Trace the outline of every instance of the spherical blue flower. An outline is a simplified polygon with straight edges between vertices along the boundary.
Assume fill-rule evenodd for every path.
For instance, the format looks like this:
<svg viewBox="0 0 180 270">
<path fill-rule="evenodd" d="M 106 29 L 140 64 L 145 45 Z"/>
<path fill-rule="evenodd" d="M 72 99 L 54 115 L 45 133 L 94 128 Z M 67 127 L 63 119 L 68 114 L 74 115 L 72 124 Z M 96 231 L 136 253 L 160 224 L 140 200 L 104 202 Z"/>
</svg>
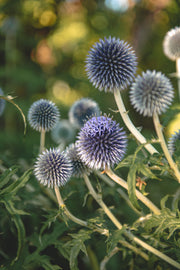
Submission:
<svg viewBox="0 0 180 270">
<path fill-rule="evenodd" d="M 42 154 L 39 155 L 35 164 L 35 167 L 34 172 L 37 179 L 44 185 L 53 188 L 56 186 L 61 186 L 65 185 L 68 180 L 70 179 L 72 171 L 72 165 L 70 161 L 63 151 L 61 154 L 60 150 L 56 149 L 45 150 Z"/>
<path fill-rule="evenodd" d="M 110 37 L 103 40 L 101 38 L 100 41 L 96 43 L 90 51 L 87 57 L 86 62 L 86 69 L 89 80 L 93 83 L 93 85 L 101 91 L 103 90 L 107 91 L 112 92 L 117 88 L 121 90 L 131 83 L 134 77 L 136 70 L 137 63 L 135 53 L 130 45 L 126 42 L 122 40 Z"/>
<path fill-rule="evenodd" d="M 93 116 L 99 116 L 100 114 L 100 110 L 98 104 L 93 100 L 89 98 L 82 98 L 74 103 L 70 109 L 69 114 L 69 119 L 73 126 L 77 128 L 81 128 L 87 120 Z"/>
<path fill-rule="evenodd" d="M 48 131 L 55 127 L 59 119 L 60 114 L 58 109 L 55 104 L 51 101 L 44 99 L 40 99 L 32 104 L 29 110 L 28 115 L 28 119 L 31 126 L 34 129 L 41 132 L 43 130 Z"/>
<path fill-rule="evenodd" d="M 110 118 L 105 115 L 104 116 L 94 117 L 88 120 L 85 124 L 81 129 L 78 136 L 77 144 L 77 148 L 78 154 L 83 162 L 89 167 L 93 169 L 105 169 L 110 167 L 122 160 L 126 151 L 127 145 L 127 138 L 125 132 L 120 128 L 118 124 Z"/>
<path fill-rule="evenodd" d="M 178 58 L 180 58 L 180 27 L 175 27 L 166 33 L 163 43 L 163 47 L 164 53 L 168 58 L 174 61 Z"/>
<path fill-rule="evenodd" d="M 72 176 L 75 177 L 83 177 L 84 174 L 89 175 L 91 171 L 91 169 L 85 165 L 83 161 L 80 158 L 78 154 L 77 148 L 76 144 L 72 143 L 74 144 L 69 145 L 69 147 L 67 147 L 65 151 L 67 155 L 71 162 L 73 170 L 72 171 Z"/>
<path fill-rule="evenodd" d="M 180 144 L 180 128 L 177 133 L 176 131 L 169 139 L 168 142 L 168 149 L 171 155 L 173 155 L 176 150 L 176 146 L 175 145 L 178 140 Z"/>
<path fill-rule="evenodd" d="M 164 112 L 165 112 L 167 108 L 171 105 L 174 94 L 173 89 L 173 87 L 169 79 L 164 75 L 160 72 L 152 71 L 147 71 L 142 73 L 142 76 L 138 75 L 134 82 L 131 86 L 130 95 L 130 100 L 135 109 L 141 114 L 145 116 L 153 116 L 154 113 L 157 113 L 159 115 Z"/>
<path fill-rule="evenodd" d="M 0 117 L 2 115 L 5 108 L 5 105 L 6 103 L 4 99 L 0 98 Z M 0 96 L 3 96 L 4 94 L 2 89 L 0 87 Z"/>
<path fill-rule="evenodd" d="M 51 132 L 51 136 L 53 140 L 55 143 L 60 144 L 61 142 L 65 142 L 68 143 L 72 141 L 74 139 L 75 135 L 75 130 L 73 126 L 72 126 L 68 120 L 64 119 L 62 120 L 60 120 L 52 130 Z"/>
</svg>

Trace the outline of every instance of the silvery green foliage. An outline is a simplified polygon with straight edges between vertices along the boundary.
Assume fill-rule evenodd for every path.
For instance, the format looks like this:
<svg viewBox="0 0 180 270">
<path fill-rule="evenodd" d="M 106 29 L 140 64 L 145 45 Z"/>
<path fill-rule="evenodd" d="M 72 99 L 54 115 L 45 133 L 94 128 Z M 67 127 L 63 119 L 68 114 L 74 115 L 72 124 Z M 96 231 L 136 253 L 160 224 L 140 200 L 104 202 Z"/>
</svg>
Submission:
<svg viewBox="0 0 180 270">
<path fill-rule="evenodd" d="M 57 123 L 59 120 L 60 114 L 58 109 L 56 105 L 51 101 L 44 99 L 40 99 L 32 104 L 28 112 L 28 119 L 29 123 L 33 129 L 34 129 L 41 132 L 43 130 L 48 131 L 54 128 Z"/>
<path fill-rule="evenodd" d="M 74 125 L 74 127 L 78 128 L 78 129 L 82 127 L 87 120 L 93 116 L 99 116 L 100 114 L 100 110 L 98 104 L 93 100 L 89 98 L 82 98 L 74 103 L 71 107 L 69 111 L 69 119 L 72 125 Z"/>
<path fill-rule="evenodd" d="M 62 143 L 60 142 L 64 142 L 68 143 L 72 141 L 74 139 L 75 135 L 75 130 L 74 128 L 68 120 L 64 119 L 62 120 L 60 120 L 52 130 L 51 132 L 51 136 L 54 142 L 58 144 Z"/>
<path fill-rule="evenodd" d="M 85 124 L 81 129 L 78 135 L 77 144 L 77 148 L 78 154 L 83 162 L 89 167 L 93 169 L 105 169 L 110 167 L 122 160 L 125 154 L 127 146 L 127 138 L 125 133 L 122 128 L 120 128 L 118 124 L 110 118 L 105 115 L 104 116 L 94 117 L 88 120 Z"/>
<path fill-rule="evenodd" d="M 148 116 L 151 117 L 155 112 L 159 115 L 166 111 L 169 106 L 171 105 L 174 95 L 173 87 L 170 81 L 165 75 L 160 72 L 153 71 L 147 70 L 147 71 L 142 73 L 142 76 L 138 75 L 133 83 L 132 82 L 130 93 L 130 99 L 131 103 L 136 110 L 137 111 L 144 116 Z"/>
<path fill-rule="evenodd" d="M 38 157 L 35 163 L 35 166 L 34 173 L 38 181 L 42 184 L 49 187 L 53 188 L 56 186 L 60 187 L 61 186 L 65 185 L 70 178 L 72 173 L 72 165 L 69 159 L 65 154 L 64 152 L 60 152 L 60 150 L 56 149 L 49 149 L 51 150 L 46 150 L 41 154 Z"/>
<path fill-rule="evenodd" d="M 5 108 L 5 106 L 6 103 L 4 99 L 0 98 L 0 117 L 3 113 Z M 0 96 L 3 96 L 4 94 L 2 89 L 0 87 Z"/>
<path fill-rule="evenodd" d="M 175 144 L 178 139 L 180 142 L 180 129 L 176 132 L 169 138 L 168 143 L 168 149 L 171 155 L 173 155 L 173 153 L 174 153 L 176 149 Z"/>
<path fill-rule="evenodd" d="M 164 53 L 168 58 L 174 61 L 178 58 L 180 58 L 180 27 L 175 27 L 166 33 L 163 43 L 163 47 Z"/>
<path fill-rule="evenodd" d="M 133 80 L 136 72 L 137 62 L 135 53 L 131 46 L 126 42 L 122 40 L 118 39 L 114 37 L 110 37 L 108 38 L 104 38 L 104 40 L 100 39 L 99 42 L 95 43 L 89 52 L 89 54 L 86 59 L 86 69 L 88 77 L 92 84 L 101 91 L 103 90 L 106 92 L 113 92 L 115 88 L 122 89 L 126 88 Z"/>
<path fill-rule="evenodd" d="M 82 162 L 82 161 L 78 155 L 77 146 L 77 145 L 73 143 L 67 147 L 65 151 L 72 164 L 72 176 L 75 177 L 83 177 L 84 174 L 89 175 L 91 171 L 91 169 L 84 164 L 86 163 Z"/>
</svg>

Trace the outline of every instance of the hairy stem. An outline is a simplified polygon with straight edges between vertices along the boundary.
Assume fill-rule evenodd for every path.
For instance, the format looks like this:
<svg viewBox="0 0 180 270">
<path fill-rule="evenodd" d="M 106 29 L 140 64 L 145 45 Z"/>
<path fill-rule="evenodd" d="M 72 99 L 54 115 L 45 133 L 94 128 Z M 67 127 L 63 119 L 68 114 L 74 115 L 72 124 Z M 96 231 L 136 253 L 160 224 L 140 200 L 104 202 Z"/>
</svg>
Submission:
<svg viewBox="0 0 180 270">
<path fill-rule="evenodd" d="M 88 225 L 87 222 L 80 219 L 71 214 L 70 212 L 65 205 L 65 204 L 62 198 L 58 187 L 56 185 L 55 187 L 55 192 L 59 206 L 59 207 L 63 208 L 66 215 L 69 219 L 78 224 L 82 226 L 88 227 L 86 226 Z"/>
<path fill-rule="evenodd" d="M 40 151 L 39 149 L 40 155 L 45 149 L 45 131 L 43 128 L 40 135 Z"/>
<path fill-rule="evenodd" d="M 176 61 L 176 72 L 177 78 L 178 88 L 178 92 L 179 98 L 180 100 L 180 58 L 177 58 Z"/>
<path fill-rule="evenodd" d="M 137 190 L 135 190 L 136 195 L 138 199 L 142 201 L 154 214 L 159 215 L 160 215 L 161 212 L 159 208 L 154 205 L 151 201 L 140 192 Z M 128 190 L 128 186 L 127 182 L 118 176 L 110 169 L 106 169 L 104 172 L 114 181 L 121 186 L 127 190 Z"/>
<path fill-rule="evenodd" d="M 180 184 L 180 173 L 176 164 L 173 160 L 170 154 L 165 141 L 162 130 L 162 127 L 160 123 L 159 118 L 157 114 L 158 113 L 154 113 L 153 115 L 153 119 L 155 128 L 158 138 L 159 138 L 162 149 L 166 158 L 178 181 Z"/>
<path fill-rule="evenodd" d="M 142 216 L 142 213 L 135 208 L 129 199 L 128 195 L 120 188 L 117 188 L 116 190 L 120 195 L 126 202 L 131 209 L 135 212 L 136 212 L 137 215 Z M 100 172 L 99 171 L 95 171 L 95 172 L 99 178 L 100 178 L 108 185 L 112 187 L 115 187 L 116 184 L 110 179 L 108 179 L 110 178 L 106 176 L 108 175 L 103 174 Z"/>
<path fill-rule="evenodd" d="M 134 136 L 141 144 L 145 144 L 144 146 L 149 153 L 151 154 L 158 153 L 158 152 L 152 145 L 147 143 L 147 141 L 143 135 L 139 132 L 130 119 L 127 112 L 122 99 L 121 96 L 119 88 L 114 90 L 114 94 L 115 100 L 122 118 L 125 124 L 129 130 Z"/>
<path fill-rule="evenodd" d="M 175 261 L 166 255 L 149 245 L 135 236 L 129 231 L 125 230 L 124 233 L 126 237 L 135 242 L 150 252 L 154 254 L 163 260 L 167 262 L 172 265 L 178 269 L 180 269 L 180 264 Z M 84 175 L 84 179 L 87 186 L 90 192 L 90 193 L 96 201 L 104 211 L 117 228 L 121 230 L 123 227 L 122 225 L 111 212 L 102 199 L 101 196 L 98 195 L 94 189 L 87 175 Z"/>
</svg>

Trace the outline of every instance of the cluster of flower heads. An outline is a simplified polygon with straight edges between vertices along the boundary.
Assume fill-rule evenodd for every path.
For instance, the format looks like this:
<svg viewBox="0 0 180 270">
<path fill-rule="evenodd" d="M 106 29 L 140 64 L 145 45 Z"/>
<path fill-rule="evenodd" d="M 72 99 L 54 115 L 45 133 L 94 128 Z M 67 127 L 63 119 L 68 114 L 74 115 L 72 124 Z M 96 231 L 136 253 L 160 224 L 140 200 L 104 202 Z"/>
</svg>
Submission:
<svg viewBox="0 0 180 270">
<path fill-rule="evenodd" d="M 98 104 L 93 100 L 89 98 L 82 98 L 74 103 L 71 107 L 69 111 L 69 120 L 72 125 L 76 128 L 78 129 L 82 127 L 88 119 L 92 117 L 93 116 L 99 116 L 100 114 L 100 110 Z"/>
<path fill-rule="evenodd" d="M 127 138 L 126 134 L 116 121 L 106 115 L 100 115 L 100 111 L 97 103 L 87 98 L 83 98 L 73 104 L 69 112 L 69 118 L 71 123 L 77 128 L 81 128 L 78 135 L 76 143 L 71 145 L 62 153 L 57 149 L 45 150 L 38 158 L 35 165 L 35 175 L 40 182 L 51 187 L 58 186 L 62 186 L 68 181 L 71 176 L 80 177 L 91 172 L 91 170 L 110 168 L 122 160 L 126 152 L 127 146 Z M 90 51 L 86 61 L 86 70 L 89 78 L 93 85 L 101 90 L 113 92 L 115 88 L 123 89 L 132 82 L 135 74 L 137 65 L 135 53 L 127 43 L 119 39 L 109 37 L 96 43 Z M 147 71 L 137 77 L 132 84 L 130 92 L 130 100 L 135 109 L 141 114 L 145 116 L 153 116 L 154 113 L 161 114 L 170 106 L 174 95 L 172 85 L 169 79 L 160 72 L 152 71 Z M 43 129 L 50 130 L 57 122 L 59 115 L 57 108 L 53 103 L 45 100 L 39 100 L 32 105 L 29 111 L 28 118 L 30 123 L 33 128 L 40 131 Z M 176 44 L 179 39 L 179 28 L 169 32 L 163 43 L 166 50 L 179 57 Z M 173 136 L 169 142 L 169 147 L 172 155 L 174 151 L 174 141 L 180 138 L 179 132 Z M 54 138 L 57 134 L 62 127 L 59 124 L 54 131 Z"/>
<path fill-rule="evenodd" d="M 138 75 L 133 83 L 132 82 L 130 93 L 130 100 L 135 109 L 141 114 L 145 116 L 153 116 L 154 113 L 157 113 L 159 115 L 165 111 L 171 104 L 174 95 L 173 88 L 173 87 L 169 79 L 164 75 L 160 72 L 152 71 L 147 71 L 142 73 L 142 76 Z"/>
<path fill-rule="evenodd" d="M 180 58 L 180 27 L 176 27 L 167 32 L 167 34 L 165 36 L 163 43 L 163 47 L 164 53 L 167 57 L 173 61 L 178 60 L 176 59 Z"/>
<path fill-rule="evenodd" d="M 56 105 L 51 101 L 44 99 L 40 99 L 32 104 L 29 110 L 28 115 L 28 119 L 31 126 L 34 129 L 41 132 L 42 130 L 46 131 L 50 131 L 51 129 L 55 127 L 55 126 L 59 120 L 60 114 L 58 109 Z"/>
<path fill-rule="evenodd" d="M 6 103 L 4 99 L 0 98 L 0 117 L 3 113 L 5 108 L 5 103 Z M 0 96 L 3 96 L 4 94 L 3 90 L 0 88 Z"/>
<path fill-rule="evenodd" d="M 136 71 L 137 62 L 135 53 L 130 45 L 126 42 L 122 40 L 118 39 L 109 37 L 110 38 L 104 38 L 104 40 L 100 39 L 90 50 L 86 60 L 86 68 L 87 74 L 89 79 L 95 87 L 102 91 L 102 90 L 112 92 L 117 88 L 121 90 L 123 89 L 132 82 Z"/>
<path fill-rule="evenodd" d="M 169 138 L 168 143 L 168 149 L 171 155 L 173 155 L 176 150 L 176 146 L 175 145 L 178 140 L 180 143 L 180 129 L 176 132 Z"/>
</svg>

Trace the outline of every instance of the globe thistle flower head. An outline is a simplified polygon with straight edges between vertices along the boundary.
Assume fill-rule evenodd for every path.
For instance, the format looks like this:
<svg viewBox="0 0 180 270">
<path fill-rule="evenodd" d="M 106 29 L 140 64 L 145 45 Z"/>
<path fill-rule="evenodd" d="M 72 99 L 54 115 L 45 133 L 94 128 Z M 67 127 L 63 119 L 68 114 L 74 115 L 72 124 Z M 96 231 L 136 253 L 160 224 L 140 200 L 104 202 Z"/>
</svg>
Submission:
<svg viewBox="0 0 180 270">
<path fill-rule="evenodd" d="M 126 42 L 122 40 L 118 39 L 114 37 L 104 38 L 104 40 L 100 39 L 91 49 L 86 59 L 86 69 L 88 77 L 92 84 L 101 91 L 103 90 L 106 92 L 113 92 L 117 88 L 121 90 L 127 87 L 132 81 L 134 77 L 136 70 L 137 64 L 136 57 L 135 53 L 130 45 Z"/>
<path fill-rule="evenodd" d="M 51 101 L 44 99 L 40 99 L 32 104 L 28 112 L 28 119 L 31 126 L 34 129 L 41 132 L 43 130 L 48 131 L 55 127 L 59 119 L 60 115 L 59 111 L 56 105 Z"/>
<path fill-rule="evenodd" d="M 169 138 L 168 143 L 168 149 L 171 155 L 173 155 L 176 150 L 176 146 L 175 145 L 177 141 L 180 143 L 180 129 L 176 132 Z"/>
<path fill-rule="evenodd" d="M 55 143 L 60 144 L 61 142 L 65 142 L 68 143 L 72 141 L 74 139 L 75 135 L 75 130 L 73 126 L 72 126 L 68 120 L 64 119 L 62 120 L 60 120 L 52 130 L 51 132 L 51 136 L 53 140 Z"/>
<path fill-rule="evenodd" d="M 173 87 L 169 79 L 164 75 L 160 72 L 152 71 L 147 71 L 142 73 L 142 76 L 138 75 L 134 82 L 132 83 L 130 93 L 130 99 L 131 103 L 136 110 L 137 111 L 144 116 L 148 116 L 151 117 L 155 112 L 159 115 L 164 112 L 165 112 L 167 108 L 171 105 L 174 94 L 173 89 Z"/>
<path fill-rule="evenodd" d="M 5 106 L 6 103 L 4 99 L 0 98 L 0 117 L 3 113 L 5 108 Z M 0 96 L 3 96 L 4 94 L 2 89 L 0 87 Z"/>
<path fill-rule="evenodd" d="M 89 175 L 91 171 L 91 169 L 85 165 L 83 161 L 80 158 L 78 154 L 77 147 L 77 145 L 73 143 L 67 147 L 65 151 L 72 164 L 72 176 L 78 178 L 83 176 L 84 174 Z"/>
<path fill-rule="evenodd" d="M 175 27 L 166 33 L 163 43 L 163 47 L 164 53 L 167 57 L 173 61 L 174 61 L 178 58 L 180 58 L 180 27 Z"/>
<path fill-rule="evenodd" d="M 61 154 L 60 150 L 56 149 L 49 149 L 51 150 L 46 150 L 41 154 L 38 157 L 36 161 L 35 166 L 34 173 L 38 181 L 42 184 L 49 187 L 53 188 L 56 186 L 60 187 L 61 186 L 65 185 L 70 178 L 71 177 L 72 169 L 72 165 L 70 161 L 63 151 Z"/>
<path fill-rule="evenodd" d="M 120 128 L 118 124 L 110 118 L 104 115 L 97 117 L 93 117 L 87 121 L 80 131 L 78 135 L 77 144 L 77 152 L 81 159 L 89 168 L 94 169 L 104 169 L 109 168 L 120 161 L 121 161 L 125 154 L 127 146 L 127 138 L 125 133 L 122 128 Z"/>
<path fill-rule="evenodd" d="M 100 114 L 100 110 L 98 104 L 93 100 L 89 98 L 82 98 L 74 103 L 70 109 L 69 112 L 69 119 L 71 123 L 75 127 L 79 129 L 80 128 L 84 125 L 87 120 L 93 116 L 99 116 Z"/>
</svg>

